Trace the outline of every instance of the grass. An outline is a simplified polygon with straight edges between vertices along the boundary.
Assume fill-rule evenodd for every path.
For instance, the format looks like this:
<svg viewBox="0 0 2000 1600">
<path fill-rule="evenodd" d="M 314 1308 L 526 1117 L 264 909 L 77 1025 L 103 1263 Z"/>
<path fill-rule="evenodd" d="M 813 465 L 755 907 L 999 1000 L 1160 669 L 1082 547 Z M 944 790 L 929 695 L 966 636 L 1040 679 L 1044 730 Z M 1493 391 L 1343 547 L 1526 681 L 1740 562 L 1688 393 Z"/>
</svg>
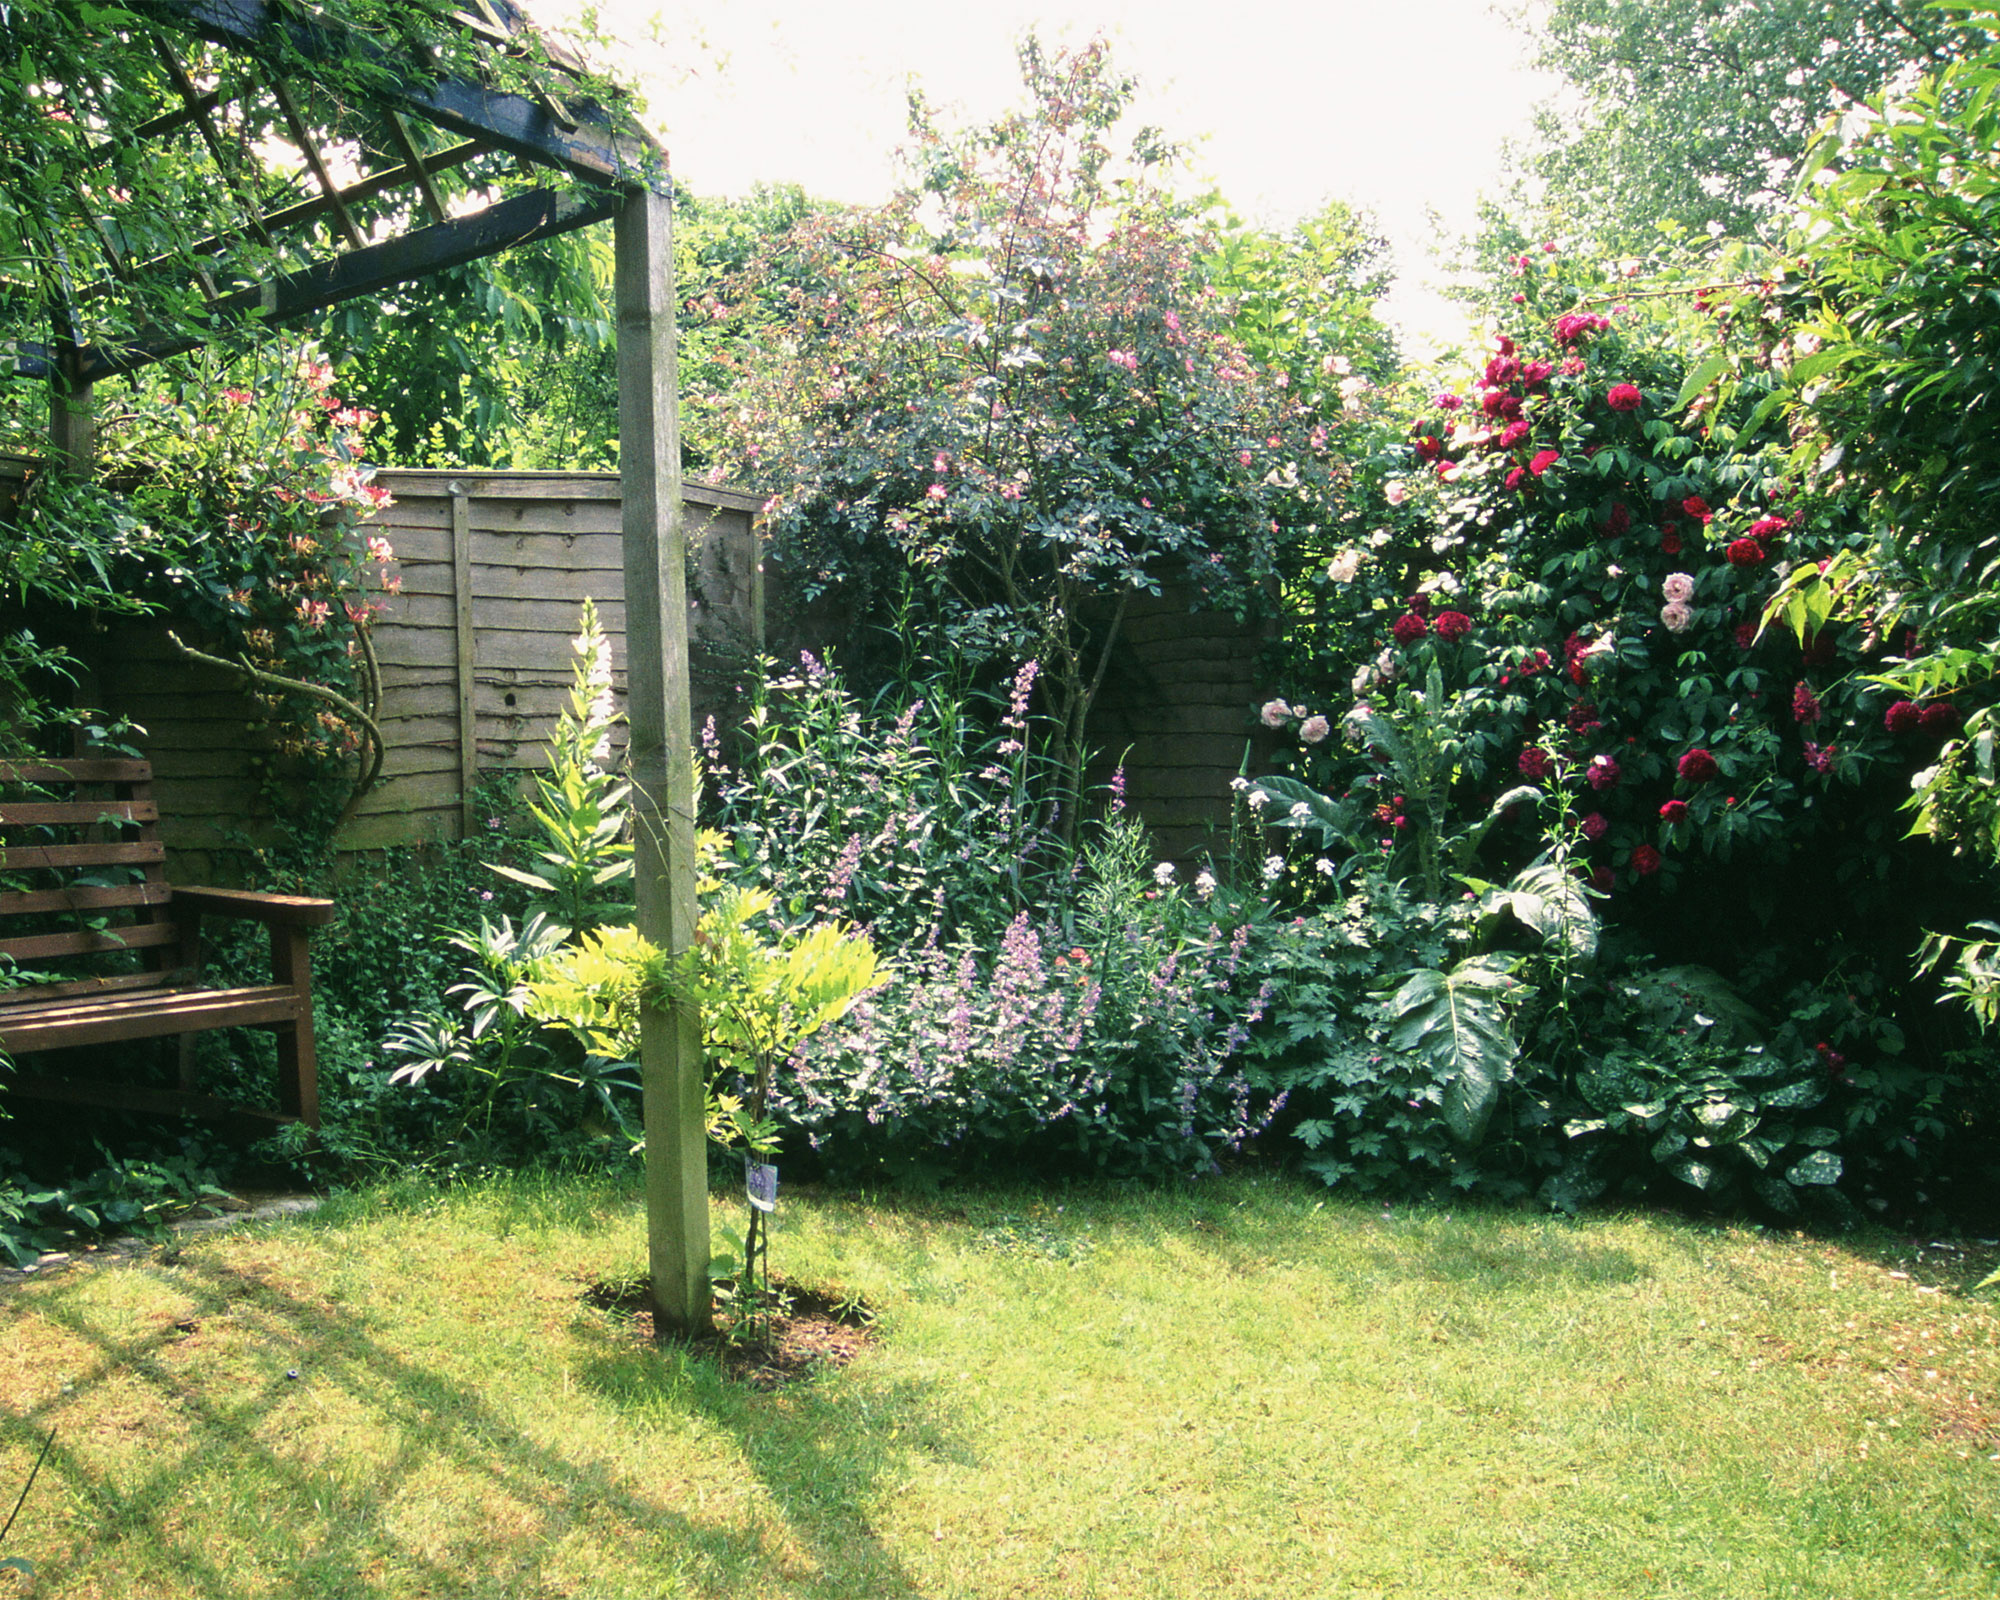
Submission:
<svg viewBox="0 0 2000 1600">
<path fill-rule="evenodd" d="M 1511 1213 L 1367 1207 L 1256 1178 L 1176 1192 L 987 1193 L 937 1204 L 788 1196 L 774 1245 L 779 1272 L 863 1295 L 879 1312 L 879 1340 L 854 1366 L 772 1396 L 736 1388 L 692 1356 L 649 1348 L 581 1291 L 643 1264 L 642 1222 L 632 1193 L 601 1183 L 525 1177 L 443 1196 L 414 1188 L 346 1198 L 311 1220 L 205 1237 L 157 1257 L 32 1282 L 0 1298 L 0 1494 L 9 1504 L 50 1425 L 58 1440 L 5 1551 L 38 1564 L 37 1597 L 737 1597 L 1314 1596 L 1979 1598 L 2000 1592 L 2000 1320 L 1991 1297 L 1968 1294 L 1994 1252 L 1786 1237 L 1643 1216 L 1563 1221 Z"/>
</svg>

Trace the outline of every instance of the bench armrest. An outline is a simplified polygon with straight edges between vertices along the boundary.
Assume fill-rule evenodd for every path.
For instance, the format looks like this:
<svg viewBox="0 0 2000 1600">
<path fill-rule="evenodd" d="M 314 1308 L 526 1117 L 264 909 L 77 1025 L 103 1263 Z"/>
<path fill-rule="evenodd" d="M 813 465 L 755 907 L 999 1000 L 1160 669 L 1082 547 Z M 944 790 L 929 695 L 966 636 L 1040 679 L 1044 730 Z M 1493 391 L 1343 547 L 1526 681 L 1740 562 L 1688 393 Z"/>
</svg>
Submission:
<svg viewBox="0 0 2000 1600">
<path fill-rule="evenodd" d="M 336 903 L 329 899 L 283 895 L 253 891 L 199 887 L 174 886 L 171 899 L 175 905 L 199 912 L 253 920 L 268 924 L 309 928 L 325 926 L 333 921 Z"/>
</svg>

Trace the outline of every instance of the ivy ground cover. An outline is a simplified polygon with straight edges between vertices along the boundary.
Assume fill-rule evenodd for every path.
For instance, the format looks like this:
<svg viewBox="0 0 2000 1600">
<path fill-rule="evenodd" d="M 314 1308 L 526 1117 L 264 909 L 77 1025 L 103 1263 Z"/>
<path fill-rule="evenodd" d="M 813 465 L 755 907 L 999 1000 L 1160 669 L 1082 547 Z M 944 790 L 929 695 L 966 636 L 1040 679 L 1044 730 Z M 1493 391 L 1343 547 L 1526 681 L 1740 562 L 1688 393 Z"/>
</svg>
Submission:
<svg viewBox="0 0 2000 1600">
<path fill-rule="evenodd" d="M 650 1347 L 585 1291 L 639 1270 L 645 1254 L 637 1194 L 612 1184 L 521 1177 L 441 1195 L 416 1188 L 344 1198 L 314 1220 L 213 1235 L 149 1259 L 23 1283 L 0 1297 L 0 1480 L 10 1500 L 50 1427 L 57 1440 L 6 1549 L 37 1564 L 37 1595 L 376 1596 L 1539 1596 L 1988 1597 L 2000 1575 L 2000 1314 L 1973 1286 L 1997 1252 L 1975 1240 L 1811 1239 L 1648 1217 L 1561 1218 L 1350 1203 L 1292 1183 L 1241 1178 L 1183 1190 L 983 1191 L 932 1204 L 789 1196 L 779 1221 L 794 1276 L 864 1298 L 877 1314 L 874 1341 L 855 1364 L 773 1395 L 734 1387 L 702 1360 Z"/>
</svg>

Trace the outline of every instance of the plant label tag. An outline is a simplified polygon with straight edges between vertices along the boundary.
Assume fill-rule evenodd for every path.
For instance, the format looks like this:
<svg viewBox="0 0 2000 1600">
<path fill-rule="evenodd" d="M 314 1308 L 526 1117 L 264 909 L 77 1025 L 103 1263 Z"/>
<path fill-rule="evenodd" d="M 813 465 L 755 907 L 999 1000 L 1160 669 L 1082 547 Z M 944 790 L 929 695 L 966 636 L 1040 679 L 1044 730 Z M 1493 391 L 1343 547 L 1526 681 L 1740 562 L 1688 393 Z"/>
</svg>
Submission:
<svg viewBox="0 0 2000 1600">
<path fill-rule="evenodd" d="M 750 1204 L 759 1210 L 768 1213 L 774 1211 L 778 1180 L 778 1169 L 775 1165 L 758 1162 L 746 1155 L 744 1162 L 746 1194 Z"/>
</svg>

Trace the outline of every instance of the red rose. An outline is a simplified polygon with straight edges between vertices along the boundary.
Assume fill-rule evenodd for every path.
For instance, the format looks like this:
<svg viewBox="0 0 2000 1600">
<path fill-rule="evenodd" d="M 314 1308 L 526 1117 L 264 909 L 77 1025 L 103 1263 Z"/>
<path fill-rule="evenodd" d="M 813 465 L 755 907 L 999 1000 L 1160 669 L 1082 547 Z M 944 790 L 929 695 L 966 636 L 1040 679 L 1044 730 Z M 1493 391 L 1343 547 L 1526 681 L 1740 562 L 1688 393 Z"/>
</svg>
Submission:
<svg viewBox="0 0 2000 1600">
<path fill-rule="evenodd" d="M 1447 610 L 1438 614 L 1434 623 L 1435 629 L 1440 638 L 1448 642 L 1455 642 L 1464 638 L 1471 630 L 1472 622 L 1469 616 L 1455 610 Z"/>
<path fill-rule="evenodd" d="M 1533 458 L 1530 464 L 1530 471 L 1537 477 L 1542 476 L 1547 470 L 1561 459 L 1560 451 L 1551 448 L 1540 451 Z"/>
<path fill-rule="evenodd" d="M 1611 387 L 1606 394 L 1606 404 L 1613 410 L 1623 412 L 1632 412 L 1638 410 L 1644 402 L 1640 389 L 1629 383 L 1621 383 Z"/>
<path fill-rule="evenodd" d="M 1447 392 L 1436 395 L 1435 403 L 1438 408 L 1448 411 L 1455 411 L 1461 407 L 1463 403 L 1462 397 L 1454 393 Z"/>
<path fill-rule="evenodd" d="M 1714 757 L 1706 748 L 1696 747 L 1683 754 L 1677 762 L 1677 772 L 1681 778 L 1692 783 L 1708 782 L 1717 776 L 1719 769 Z"/>
<path fill-rule="evenodd" d="M 1434 461 L 1442 455 L 1443 447 L 1441 440 L 1433 435 L 1422 435 L 1415 440 L 1413 447 L 1418 458 L 1423 461 Z"/>
<path fill-rule="evenodd" d="M 1567 725 L 1571 731 L 1582 736 L 1601 729 L 1602 723 L 1592 702 L 1580 701 L 1571 707 L 1566 718 Z"/>
<path fill-rule="evenodd" d="M 1743 623 L 1738 625 L 1734 631 L 1735 642 L 1740 650 L 1747 651 L 1755 646 L 1759 629 L 1756 623 Z"/>
<path fill-rule="evenodd" d="M 1593 871 L 1589 880 L 1592 887 L 1601 893 L 1609 894 L 1615 881 L 1610 867 L 1600 866 Z"/>
<path fill-rule="evenodd" d="M 1689 808 L 1686 802 L 1678 799 L 1671 799 L 1662 804 L 1659 810 L 1659 815 L 1662 820 L 1671 825 L 1682 821 L 1688 816 Z"/>
<path fill-rule="evenodd" d="M 1430 627 L 1426 618 L 1411 610 L 1397 618 L 1392 627 L 1392 635 L 1399 645 L 1409 645 L 1425 635 Z"/>
<path fill-rule="evenodd" d="M 1900 700 L 1890 705 L 1884 715 L 1884 727 L 1891 735 L 1898 735 L 1916 730 L 1921 724 L 1922 713 L 1915 703 L 1908 700 Z"/>
<path fill-rule="evenodd" d="M 1530 746 L 1523 749 L 1517 761 L 1517 769 L 1522 776 L 1538 780 L 1547 776 L 1550 768 L 1550 757 L 1546 751 L 1536 746 Z"/>
<path fill-rule="evenodd" d="M 1753 522 L 1748 530 L 1748 536 L 1761 540 L 1766 540 L 1785 530 L 1789 526 L 1788 519 L 1776 517 L 1766 517 Z"/>
<path fill-rule="evenodd" d="M 1520 374 L 1520 363 L 1514 357 L 1502 355 L 1491 358 L 1487 363 L 1484 370 L 1484 376 L 1486 384 L 1496 386 L 1512 382 Z"/>
<path fill-rule="evenodd" d="M 1823 714 L 1820 702 L 1807 683 L 1801 681 L 1795 687 L 1792 699 L 1792 713 L 1796 722 L 1805 725 L 1816 723 Z"/>
<path fill-rule="evenodd" d="M 1936 702 L 1922 708 L 1920 714 L 1920 726 L 1923 733 L 1941 738 L 1948 737 L 1960 727 L 1961 719 L 1956 707 L 1947 702 Z"/>
<path fill-rule="evenodd" d="M 1698 496 L 1690 496 L 1682 502 L 1681 509 L 1687 515 L 1705 524 L 1712 519 L 1713 514 L 1704 499 Z"/>
<path fill-rule="evenodd" d="M 1762 542 L 1752 538 L 1744 537 L 1733 541 L 1727 547 L 1725 553 L 1727 561 L 1734 567 L 1749 567 L 1762 564 L 1769 556 Z"/>
<path fill-rule="evenodd" d="M 1526 480 L 1528 475 L 1525 469 L 1517 466 L 1509 470 L 1503 485 L 1509 491 L 1519 488 Z"/>
<path fill-rule="evenodd" d="M 1678 533 L 1673 527 L 1669 526 L 1662 529 L 1661 549 L 1664 554 L 1675 556 L 1682 552 L 1683 544 Z"/>
<path fill-rule="evenodd" d="M 1601 839 L 1608 830 L 1610 824 L 1602 814 L 1593 812 L 1582 818 L 1580 826 L 1581 831 L 1587 840 L 1594 841 Z"/>
<path fill-rule="evenodd" d="M 1502 449 L 1511 449 L 1528 439 L 1532 431 L 1529 424 L 1522 420 L 1518 420 L 1509 424 L 1498 437 L 1498 446 Z"/>
<path fill-rule="evenodd" d="M 1623 502 L 1615 502 L 1607 515 L 1603 524 L 1604 532 L 1611 537 L 1622 537 L 1631 527 L 1631 513 Z"/>
<path fill-rule="evenodd" d="M 1601 754 L 1592 758 L 1586 770 L 1586 780 L 1593 789 L 1601 792 L 1616 786 L 1621 775 L 1619 766 L 1615 758 L 1607 754 Z"/>
<path fill-rule="evenodd" d="M 1630 864 L 1639 876 L 1651 876 L 1660 870 L 1662 863 L 1661 853 L 1653 846 L 1642 844 L 1633 850 Z"/>
<path fill-rule="evenodd" d="M 1519 376 L 1523 385 L 1529 388 L 1536 388 L 1546 384 L 1554 369 L 1551 363 L 1536 361 L 1522 363 Z"/>
</svg>

